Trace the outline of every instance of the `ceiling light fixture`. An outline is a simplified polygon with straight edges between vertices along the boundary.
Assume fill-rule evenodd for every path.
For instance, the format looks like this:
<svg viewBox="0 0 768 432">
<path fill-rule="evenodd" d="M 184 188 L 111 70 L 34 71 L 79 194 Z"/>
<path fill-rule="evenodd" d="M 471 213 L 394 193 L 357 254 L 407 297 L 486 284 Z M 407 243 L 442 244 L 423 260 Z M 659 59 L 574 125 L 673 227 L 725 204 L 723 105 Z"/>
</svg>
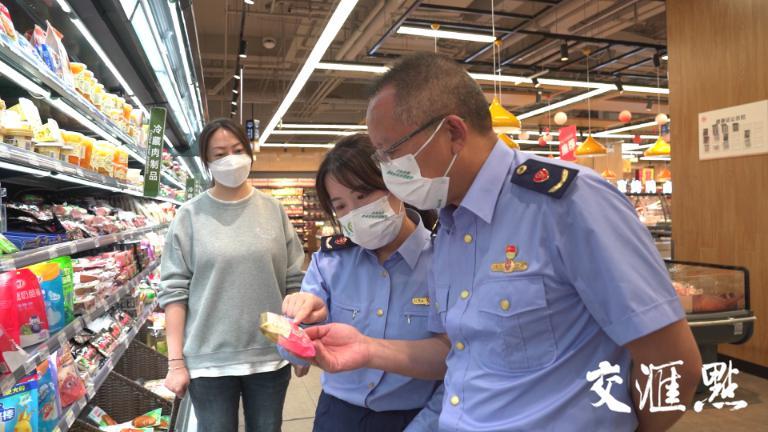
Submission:
<svg viewBox="0 0 768 432">
<path fill-rule="evenodd" d="M 282 129 L 326 129 L 349 130 L 367 130 L 367 126 L 363 125 L 343 124 L 288 124 L 284 123 L 279 127 Z"/>
<path fill-rule="evenodd" d="M 241 40 L 240 42 L 239 53 L 239 57 L 243 59 L 247 58 L 247 54 L 246 51 L 247 47 L 247 43 L 245 40 Z"/>
<path fill-rule="evenodd" d="M 497 39 L 492 35 L 441 30 L 435 30 L 430 28 L 426 28 L 407 26 L 400 26 L 397 31 L 398 34 L 436 38 L 459 40 L 465 41 L 487 43 L 492 43 Z"/>
<path fill-rule="evenodd" d="M 278 107 L 274 115 L 263 131 L 260 137 L 259 144 L 264 144 L 287 111 L 296 99 L 314 70 L 317 66 L 330 45 L 333 41 L 350 14 L 358 2 L 358 0 L 341 0 L 326 25 L 304 64 L 296 77 L 283 100 Z"/>
<path fill-rule="evenodd" d="M 518 118 L 522 120 L 556 109 L 602 94 L 606 93 L 612 90 L 614 86 L 609 86 L 611 87 L 595 89 L 585 93 L 552 104 L 517 116 Z"/>
<path fill-rule="evenodd" d="M 64 13 L 68 14 L 72 12 L 72 10 L 66 0 L 57 0 L 57 2 Z"/>
<path fill-rule="evenodd" d="M 567 41 L 563 41 L 560 47 L 560 60 L 561 62 L 565 62 L 569 60 L 569 56 L 568 49 Z"/>
<path fill-rule="evenodd" d="M 316 69 L 325 70 L 341 71 L 360 72 L 383 74 L 389 70 L 389 67 L 378 65 L 356 64 L 344 63 L 322 62 L 317 64 Z"/>
<path fill-rule="evenodd" d="M 661 55 L 661 60 L 666 61 L 668 61 L 669 57 L 667 53 L 665 53 Z"/>
<path fill-rule="evenodd" d="M 294 131 L 290 130 L 284 130 L 273 130 L 272 134 L 277 135 L 304 135 L 327 136 L 347 136 L 355 134 L 356 132 L 349 131 L 333 130 L 298 130 Z"/>
<path fill-rule="evenodd" d="M 500 102 L 501 94 L 501 85 L 497 77 L 501 75 L 500 69 L 497 68 L 501 61 L 502 40 L 496 38 L 495 17 L 495 0 L 491 0 L 491 16 L 493 40 L 493 67 L 494 77 L 493 81 L 494 87 L 494 96 L 492 102 L 489 107 L 492 123 L 492 127 L 498 138 L 500 139 L 511 148 L 519 148 L 519 145 L 507 134 L 514 133 L 519 133 L 522 126 L 521 121 L 512 113 L 505 108 Z"/>
<path fill-rule="evenodd" d="M 535 88 L 539 88 L 541 87 L 541 83 L 539 82 L 538 78 L 532 78 L 532 81 Z"/>
<path fill-rule="evenodd" d="M 587 157 L 592 157 L 603 156 L 607 153 L 607 149 L 600 143 L 592 137 L 591 130 L 591 97 L 587 97 L 588 125 L 588 137 L 577 147 L 575 152 L 576 156 Z M 584 52 L 586 58 L 587 80 L 589 83 L 590 79 L 590 68 L 589 66 L 590 50 L 585 47 Z"/>
<path fill-rule="evenodd" d="M 237 106 L 238 105 L 237 101 L 234 101 L 234 100 L 230 103 L 234 106 Z"/>
<path fill-rule="evenodd" d="M 235 94 L 238 94 L 239 92 L 237 88 L 233 88 L 232 92 Z"/>
<path fill-rule="evenodd" d="M 255 4 L 254 0 L 244 0 L 244 3 L 249 5 L 253 5 Z"/>
<path fill-rule="evenodd" d="M 239 80 L 241 79 L 240 75 L 236 73 L 236 74 L 233 75 L 233 77 L 235 80 Z"/>
<path fill-rule="evenodd" d="M 623 132 L 633 130 L 646 128 L 656 126 L 656 122 L 654 121 L 647 122 L 613 129 L 605 130 L 595 134 L 596 137 L 601 136 Z M 656 138 L 655 134 L 653 137 Z"/>
</svg>

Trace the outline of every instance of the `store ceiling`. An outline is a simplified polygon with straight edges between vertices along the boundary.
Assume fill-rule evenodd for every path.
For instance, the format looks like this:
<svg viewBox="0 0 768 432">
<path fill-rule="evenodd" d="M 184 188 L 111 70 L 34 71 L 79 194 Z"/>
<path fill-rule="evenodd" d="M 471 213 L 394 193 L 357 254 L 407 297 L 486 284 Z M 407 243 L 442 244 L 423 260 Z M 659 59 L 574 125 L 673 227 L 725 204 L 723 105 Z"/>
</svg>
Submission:
<svg viewBox="0 0 768 432">
<path fill-rule="evenodd" d="M 653 57 L 666 52 L 665 2 L 656 0 L 495 0 L 497 34 L 504 39 L 502 55 L 503 74 L 586 81 L 587 68 L 583 49 L 590 48 L 590 79 L 613 84 L 620 77 L 621 83 L 657 87 L 657 71 Z M 248 44 L 248 56 L 244 61 L 244 118 L 259 118 L 263 127 L 271 118 L 326 23 L 337 2 L 324 0 L 283 1 L 257 0 L 249 7 L 241 0 L 195 0 L 194 5 L 200 39 L 200 49 L 211 118 L 230 115 L 234 74 L 237 57 L 241 17 L 245 7 L 244 37 Z M 344 27 L 324 56 L 324 61 L 385 65 L 404 53 L 435 50 L 435 39 L 397 34 L 397 24 L 426 27 L 438 21 L 441 29 L 479 33 L 491 33 L 490 0 L 387 0 L 360 0 Z M 287 123 L 361 123 L 364 119 L 368 89 L 375 75 L 356 72 L 318 71 L 314 73 L 283 120 Z M 598 130 L 623 126 L 618 120 L 618 113 L 626 109 L 633 113 L 633 123 L 651 121 L 658 111 L 667 112 L 667 97 L 650 94 L 612 91 L 591 99 L 592 128 Z M 576 88 L 504 84 L 502 88 L 502 103 L 514 113 L 520 114 L 583 92 Z M 436 42 L 438 51 L 466 64 L 469 71 L 489 73 L 493 70 L 490 44 L 440 39 Z M 586 129 L 588 122 L 588 105 L 585 101 L 564 107 L 570 123 Z M 547 127 L 555 111 L 523 120 L 524 129 L 535 130 Z M 318 142 L 317 137 L 281 136 L 269 140 L 275 142 Z M 661 61 L 658 69 L 660 86 L 667 87 L 667 61 Z M 560 47 L 565 39 L 568 43 L 569 61 L 560 61 Z M 490 100 L 493 93 L 492 83 L 483 82 Z M 655 134 L 655 127 L 631 133 Z M 334 137 L 322 137 L 327 142 Z"/>
</svg>

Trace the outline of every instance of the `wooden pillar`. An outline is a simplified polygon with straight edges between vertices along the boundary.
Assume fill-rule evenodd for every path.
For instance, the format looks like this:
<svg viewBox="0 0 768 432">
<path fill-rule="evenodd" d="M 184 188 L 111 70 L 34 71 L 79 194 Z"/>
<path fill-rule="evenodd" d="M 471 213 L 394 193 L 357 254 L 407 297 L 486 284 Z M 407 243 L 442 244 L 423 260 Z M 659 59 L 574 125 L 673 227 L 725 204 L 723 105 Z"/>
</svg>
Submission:
<svg viewBox="0 0 768 432">
<path fill-rule="evenodd" d="M 667 0 L 667 21 L 671 118 L 673 182 L 673 236 L 676 259 L 743 266 L 751 270 L 751 306 L 758 318 L 753 337 L 744 345 L 721 345 L 720 353 L 768 367 L 768 197 L 764 191 L 768 181 L 768 154 L 744 157 L 703 161 L 698 158 L 697 114 L 701 112 L 768 99 L 768 0 Z"/>
</svg>

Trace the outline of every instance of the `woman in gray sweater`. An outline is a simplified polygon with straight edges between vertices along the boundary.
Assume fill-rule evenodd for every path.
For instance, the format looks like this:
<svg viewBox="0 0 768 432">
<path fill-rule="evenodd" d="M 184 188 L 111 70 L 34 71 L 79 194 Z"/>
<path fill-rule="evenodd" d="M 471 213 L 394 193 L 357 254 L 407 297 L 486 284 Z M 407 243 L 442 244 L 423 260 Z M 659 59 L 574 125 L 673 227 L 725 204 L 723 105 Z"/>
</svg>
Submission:
<svg viewBox="0 0 768 432">
<path fill-rule="evenodd" d="M 279 201 L 254 190 L 246 181 L 254 158 L 243 127 L 229 119 L 217 119 L 208 124 L 199 136 L 200 154 L 214 179 L 214 187 L 183 205 L 169 229 L 161 265 L 161 289 L 159 300 L 166 313 L 169 365 L 165 385 L 181 398 L 189 390 L 201 432 L 236 432 L 238 428 L 238 412 L 242 396 L 247 432 L 269 432 L 281 430 L 283 404 L 290 376 L 290 369 L 271 343 L 258 330 L 260 313 L 266 311 L 280 313 L 283 296 L 300 289 L 304 256 L 302 244 Z"/>
</svg>

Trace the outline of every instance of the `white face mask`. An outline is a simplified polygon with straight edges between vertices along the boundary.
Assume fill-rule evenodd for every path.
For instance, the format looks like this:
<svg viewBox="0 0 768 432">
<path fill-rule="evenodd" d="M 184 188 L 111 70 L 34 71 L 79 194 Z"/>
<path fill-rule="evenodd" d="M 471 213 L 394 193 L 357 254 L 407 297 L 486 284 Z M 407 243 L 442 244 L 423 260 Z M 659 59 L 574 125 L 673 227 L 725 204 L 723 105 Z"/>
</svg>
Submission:
<svg viewBox="0 0 768 432">
<path fill-rule="evenodd" d="M 403 222 L 404 212 L 395 212 L 389 203 L 388 196 L 384 196 L 380 199 L 351 211 L 346 215 L 339 218 L 344 234 L 357 244 L 368 250 L 375 250 L 393 241 L 399 233 Z"/>
<path fill-rule="evenodd" d="M 209 169 L 215 181 L 223 186 L 231 188 L 235 188 L 243 184 L 248 177 L 251 168 L 252 162 L 251 158 L 245 154 L 238 154 L 234 155 L 230 155 L 209 163 Z"/>
<path fill-rule="evenodd" d="M 407 155 L 387 162 L 381 162 L 381 169 L 384 181 L 388 189 L 397 197 L 403 201 L 421 210 L 439 209 L 447 205 L 449 182 L 448 174 L 458 156 L 458 152 L 453 158 L 443 176 L 434 178 L 426 178 L 421 175 L 420 169 L 415 157 L 429 145 L 445 121 L 444 118 L 433 133 L 416 153 Z"/>
</svg>

